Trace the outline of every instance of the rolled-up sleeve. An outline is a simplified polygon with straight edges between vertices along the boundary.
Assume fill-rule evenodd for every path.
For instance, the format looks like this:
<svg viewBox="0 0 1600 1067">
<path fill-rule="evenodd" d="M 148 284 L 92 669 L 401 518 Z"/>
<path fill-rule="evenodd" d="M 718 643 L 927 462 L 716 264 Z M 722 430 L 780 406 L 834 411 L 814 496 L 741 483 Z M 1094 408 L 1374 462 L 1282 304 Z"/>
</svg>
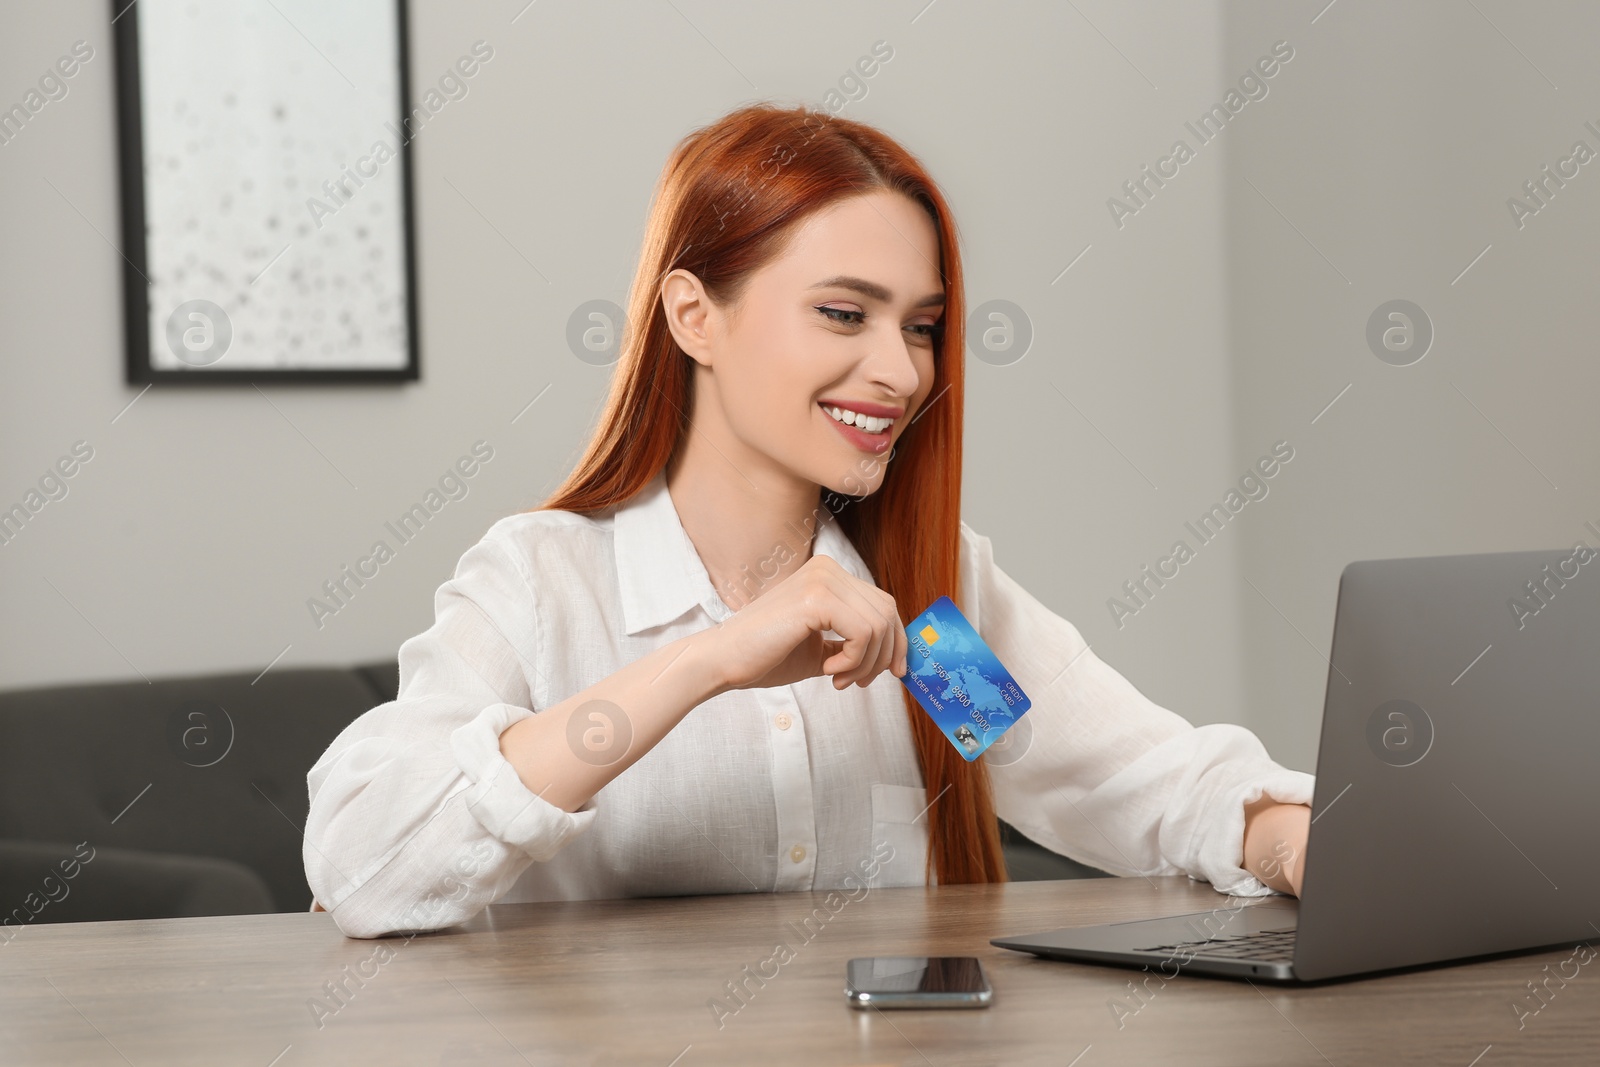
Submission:
<svg viewBox="0 0 1600 1067">
<path fill-rule="evenodd" d="M 1311 804 L 1315 777 L 1276 764 L 1250 729 L 1231 724 L 1195 725 L 1150 700 L 1091 650 L 1072 623 L 1052 612 L 994 564 L 990 541 L 961 522 L 961 583 L 967 616 L 1032 701 L 1016 751 L 1006 760 L 989 761 L 997 815 L 1034 841 L 1065 856 L 1118 875 L 1187 874 L 1231 895 L 1258 896 L 1273 892 L 1241 866 L 1245 805 L 1265 795 L 1284 803 Z"/>
<path fill-rule="evenodd" d="M 593 801 L 571 813 L 529 791 L 499 749 L 499 735 L 514 722 L 532 714 L 538 638 L 533 586 L 513 552 L 492 529 L 459 560 L 454 576 L 436 590 L 434 625 L 400 645 L 398 699 L 372 708 L 342 730 L 308 774 L 309 806 L 303 849 L 307 877 L 315 899 L 348 937 L 368 937 L 441 928 L 464 921 L 503 895 L 531 863 L 550 859 L 594 821 Z"/>
</svg>

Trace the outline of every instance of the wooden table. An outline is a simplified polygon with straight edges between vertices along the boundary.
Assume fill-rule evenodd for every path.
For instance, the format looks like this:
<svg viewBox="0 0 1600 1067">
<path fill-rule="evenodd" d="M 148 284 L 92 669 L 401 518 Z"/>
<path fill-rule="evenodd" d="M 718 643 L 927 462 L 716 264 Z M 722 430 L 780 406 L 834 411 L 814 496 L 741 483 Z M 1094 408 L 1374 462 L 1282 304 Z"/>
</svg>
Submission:
<svg viewBox="0 0 1600 1067">
<path fill-rule="evenodd" d="M 1600 1062 L 1600 966 L 1586 964 L 1519 1023 L 1513 1004 L 1537 1005 L 1526 983 L 1539 982 L 1573 953 L 1563 950 L 1314 987 L 1290 989 L 1183 974 L 1136 1000 L 1128 983 L 1141 972 L 1045 960 L 988 946 L 989 937 L 1212 908 L 1231 901 L 1181 876 L 872 890 L 855 901 L 804 893 L 494 906 L 462 928 L 410 938 L 347 940 L 324 913 L 52 925 L 26 928 L 0 947 L 0 1064 L 286 1066 L 305 1064 L 668 1065 L 957 1065 L 1249 1064 L 1503 1064 Z M 988 1010 L 860 1012 L 842 997 L 846 960 L 857 955 L 980 956 L 997 991 Z M 727 984 L 745 981 L 743 1002 L 728 997 Z M 793 953 L 768 964 L 781 940 Z"/>
</svg>

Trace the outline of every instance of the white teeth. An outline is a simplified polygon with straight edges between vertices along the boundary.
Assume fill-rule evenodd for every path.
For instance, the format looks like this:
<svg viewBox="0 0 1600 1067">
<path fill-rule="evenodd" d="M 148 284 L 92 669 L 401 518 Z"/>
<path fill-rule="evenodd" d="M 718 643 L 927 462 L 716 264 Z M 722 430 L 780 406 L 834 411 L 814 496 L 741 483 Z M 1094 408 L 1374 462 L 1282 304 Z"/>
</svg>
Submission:
<svg viewBox="0 0 1600 1067">
<path fill-rule="evenodd" d="M 882 417 L 872 417 L 835 406 L 824 408 L 836 420 L 849 425 L 853 425 L 869 433 L 877 434 L 885 431 L 892 424 L 893 419 Z"/>
</svg>

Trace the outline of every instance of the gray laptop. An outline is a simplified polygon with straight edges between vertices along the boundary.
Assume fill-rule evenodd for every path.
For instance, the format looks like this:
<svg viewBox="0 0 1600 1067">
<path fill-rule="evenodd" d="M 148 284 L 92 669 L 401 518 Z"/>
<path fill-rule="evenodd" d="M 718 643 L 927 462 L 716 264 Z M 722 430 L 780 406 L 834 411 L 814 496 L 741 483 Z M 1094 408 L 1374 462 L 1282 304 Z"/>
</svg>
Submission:
<svg viewBox="0 0 1600 1067">
<path fill-rule="evenodd" d="M 1352 562 L 1341 574 L 1301 897 L 1227 898 L 1213 911 L 993 939 L 993 945 L 1050 958 L 1099 963 L 1276 981 L 1314 981 L 1589 941 L 1600 934 L 1600 850 L 1592 846 L 1600 808 L 1600 556 L 1573 549 Z"/>
</svg>

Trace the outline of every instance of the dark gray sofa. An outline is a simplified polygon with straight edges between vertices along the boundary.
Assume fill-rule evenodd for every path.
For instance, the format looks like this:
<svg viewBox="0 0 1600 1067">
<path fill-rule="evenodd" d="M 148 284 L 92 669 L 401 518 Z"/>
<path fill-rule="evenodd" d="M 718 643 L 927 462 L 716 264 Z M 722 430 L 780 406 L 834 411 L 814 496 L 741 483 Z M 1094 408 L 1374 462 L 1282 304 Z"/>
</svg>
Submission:
<svg viewBox="0 0 1600 1067">
<path fill-rule="evenodd" d="M 306 773 L 342 728 L 361 713 L 395 696 L 397 665 L 390 661 L 347 668 L 297 669 L 17 690 L 0 694 L 0 920 L 43 922 L 306 910 L 312 902 L 300 855 L 307 806 Z M 76 853 L 90 857 L 66 877 Z"/>
<path fill-rule="evenodd" d="M 0 693 L 0 924 L 0 934 L 27 923 L 303 911 L 311 905 L 301 852 L 307 805 L 305 774 L 344 726 L 370 708 L 396 697 L 398 665 L 391 660 L 345 668 L 292 669 L 155 680 L 37 688 Z M 1041 848 L 1001 823 L 1009 874 L 1016 880 L 1093 876 L 1102 874 Z"/>
</svg>

